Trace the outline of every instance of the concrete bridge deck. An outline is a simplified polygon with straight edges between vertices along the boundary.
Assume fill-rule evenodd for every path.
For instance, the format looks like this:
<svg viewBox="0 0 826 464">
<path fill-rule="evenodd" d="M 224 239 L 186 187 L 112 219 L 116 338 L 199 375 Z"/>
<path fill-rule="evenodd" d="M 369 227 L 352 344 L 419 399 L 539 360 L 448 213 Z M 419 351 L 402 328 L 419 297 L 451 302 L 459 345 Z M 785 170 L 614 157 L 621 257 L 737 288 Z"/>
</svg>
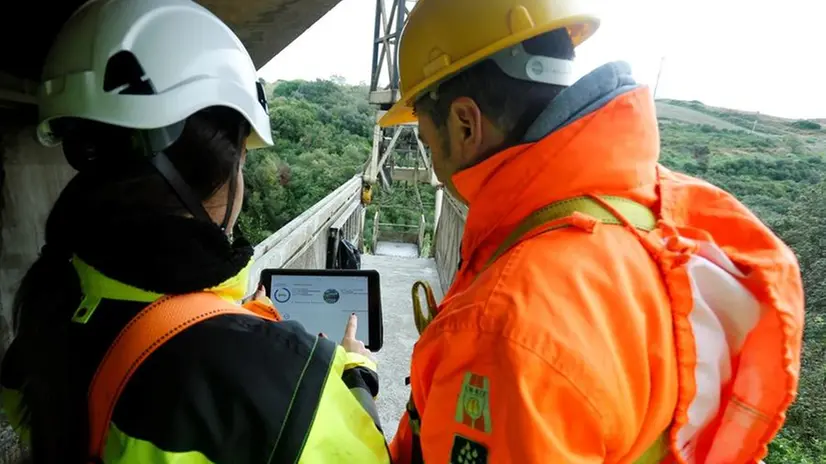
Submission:
<svg viewBox="0 0 826 464">
<path fill-rule="evenodd" d="M 379 271 L 380 276 L 384 322 L 384 346 L 377 356 L 380 384 L 380 390 L 377 400 L 381 421 L 388 441 L 394 436 L 400 419 L 404 411 L 410 390 L 403 381 L 409 374 L 410 359 L 413 347 L 418 338 L 418 333 L 415 327 L 412 310 L 411 289 L 414 282 L 418 280 L 429 281 L 438 302 L 442 297 L 436 265 L 434 259 L 404 258 L 389 256 L 362 255 L 362 269 L 374 269 Z"/>
<path fill-rule="evenodd" d="M 376 244 L 375 254 L 381 256 L 385 256 L 401 258 L 419 258 L 419 250 L 417 244 L 380 241 Z"/>
</svg>

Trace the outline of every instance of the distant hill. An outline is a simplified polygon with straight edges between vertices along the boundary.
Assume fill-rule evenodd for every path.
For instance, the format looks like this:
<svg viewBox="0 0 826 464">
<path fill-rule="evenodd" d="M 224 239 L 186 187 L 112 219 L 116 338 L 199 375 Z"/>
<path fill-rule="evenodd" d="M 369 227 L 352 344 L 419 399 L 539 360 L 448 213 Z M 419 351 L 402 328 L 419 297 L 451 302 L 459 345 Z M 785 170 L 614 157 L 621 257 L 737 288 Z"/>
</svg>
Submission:
<svg viewBox="0 0 826 464">
<path fill-rule="evenodd" d="M 660 100 L 656 101 L 658 116 L 661 121 L 669 121 L 688 124 L 709 125 L 720 130 L 737 131 L 759 136 L 784 137 L 792 141 L 787 144 L 798 148 L 797 140 L 804 146 L 803 153 L 816 152 L 826 155 L 826 119 L 804 120 L 788 119 L 751 112 L 746 112 L 723 108 L 709 106 L 697 101 Z"/>
<path fill-rule="evenodd" d="M 657 102 L 661 139 L 661 162 L 670 168 L 704 178 L 734 193 L 757 212 L 764 221 L 773 226 L 782 218 L 802 192 L 826 179 L 826 132 L 820 122 L 788 119 L 707 106 L 699 102 L 663 100 Z"/>
<path fill-rule="evenodd" d="M 707 124 L 712 125 L 719 129 L 736 130 L 741 129 L 741 127 L 705 112 L 695 109 L 688 104 L 680 104 L 683 102 L 675 102 L 657 101 L 656 106 L 659 119 L 664 120 L 672 120 L 692 124 Z"/>
</svg>

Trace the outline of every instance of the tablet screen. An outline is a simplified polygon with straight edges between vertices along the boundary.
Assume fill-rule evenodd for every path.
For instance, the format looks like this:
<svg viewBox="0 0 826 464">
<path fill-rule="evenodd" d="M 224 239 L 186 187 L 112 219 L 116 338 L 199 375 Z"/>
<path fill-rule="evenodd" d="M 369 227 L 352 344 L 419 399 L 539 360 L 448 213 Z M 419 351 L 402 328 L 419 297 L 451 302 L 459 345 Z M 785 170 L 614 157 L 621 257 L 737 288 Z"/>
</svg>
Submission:
<svg viewBox="0 0 826 464">
<path fill-rule="evenodd" d="M 315 333 L 323 333 L 328 337 L 336 341 L 343 337 L 345 326 L 351 313 L 356 313 L 358 317 L 357 339 L 367 343 L 369 339 L 368 320 L 369 297 L 367 276 L 318 275 L 272 275 L 270 285 L 270 297 L 279 312 L 285 320 L 295 320 L 301 323 L 308 332 Z"/>
</svg>

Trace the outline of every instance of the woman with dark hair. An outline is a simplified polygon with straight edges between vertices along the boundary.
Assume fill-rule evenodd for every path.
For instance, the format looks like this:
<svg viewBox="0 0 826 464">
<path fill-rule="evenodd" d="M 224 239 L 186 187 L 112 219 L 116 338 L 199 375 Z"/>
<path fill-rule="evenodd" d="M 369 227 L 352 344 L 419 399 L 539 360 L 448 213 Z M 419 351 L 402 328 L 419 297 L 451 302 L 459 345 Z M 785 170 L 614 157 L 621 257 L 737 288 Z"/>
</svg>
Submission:
<svg viewBox="0 0 826 464">
<path fill-rule="evenodd" d="M 3 407 L 38 463 L 174 463 L 390 462 L 373 403 L 379 380 L 363 344 L 350 335 L 339 345 L 306 332 L 298 323 L 282 321 L 263 296 L 241 308 L 231 303 L 244 298 L 253 248 L 232 234 L 241 206 L 244 189 L 242 171 L 247 149 L 272 145 L 266 101 L 249 55 L 229 28 L 205 9 L 188 0 L 90 0 L 67 21 L 47 58 L 41 92 L 39 138 L 46 146 L 61 143 L 67 159 L 79 172 L 59 196 L 46 224 L 44 249 L 23 280 L 14 302 L 15 338 L 2 363 Z M 232 310 L 205 319 L 158 343 L 115 392 L 99 448 L 95 447 L 94 421 L 101 409 L 95 386 L 114 348 L 150 309 L 172 311 L 177 297 L 206 294 Z"/>
</svg>

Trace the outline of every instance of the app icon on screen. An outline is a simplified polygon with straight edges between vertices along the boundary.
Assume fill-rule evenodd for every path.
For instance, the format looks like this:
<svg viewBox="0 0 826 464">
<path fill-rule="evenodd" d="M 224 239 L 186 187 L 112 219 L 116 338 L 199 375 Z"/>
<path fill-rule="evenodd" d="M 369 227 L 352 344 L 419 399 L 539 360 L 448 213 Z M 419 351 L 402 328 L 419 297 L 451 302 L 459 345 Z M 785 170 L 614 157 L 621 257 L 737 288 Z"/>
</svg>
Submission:
<svg viewBox="0 0 826 464">
<path fill-rule="evenodd" d="M 334 289 L 329 289 L 324 292 L 323 297 L 325 302 L 329 304 L 334 304 L 339 301 L 340 297 L 340 295 L 338 291 Z"/>
<path fill-rule="evenodd" d="M 273 293 L 273 299 L 280 303 L 284 303 L 290 300 L 291 296 L 290 291 L 286 288 L 277 288 Z"/>
</svg>

